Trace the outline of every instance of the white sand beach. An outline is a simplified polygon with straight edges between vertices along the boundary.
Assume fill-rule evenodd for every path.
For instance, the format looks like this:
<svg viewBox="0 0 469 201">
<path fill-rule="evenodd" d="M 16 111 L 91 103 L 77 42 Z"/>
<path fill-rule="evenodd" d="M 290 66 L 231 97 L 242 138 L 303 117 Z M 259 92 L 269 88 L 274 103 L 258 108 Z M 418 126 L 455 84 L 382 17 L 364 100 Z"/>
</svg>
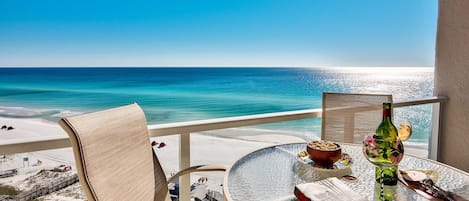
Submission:
<svg viewBox="0 0 469 201">
<path fill-rule="evenodd" d="M 234 128 L 191 134 L 191 165 L 208 164 L 220 164 L 229 166 L 241 157 L 255 150 L 265 147 L 283 143 L 306 142 L 301 138 L 293 136 L 288 136 L 288 132 L 278 132 L 258 129 L 244 128 Z M 10 155 L 5 159 L 0 160 L 0 170 L 5 170 L 14 168 L 18 168 L 18 175 L 6 178 L 0 178 L 0 184 L 11 185 L 23 189 L 21 182 L 26 178 L 35 174 L 42 169 L 49 169 L 62 164 L 72 165 L 74 171 L 75 165 L 71 148 L 59 149 Z M 43 136 L 67 136 L 57 123 L 41 119 L 11 118 L 0 117 L 0 126 L 5 125 L 14 127 L 12 130 L 0 129 L 0 143 L 3 143 L 14 140 L 32 138 Z M 179 135 L 157 137 L 150 139 L 159 142 L 163 142 L 167 145 L 162 148 L 154 148 L 157 154 L 165 172 L 169 175 L 179 170 L 178 160 L 179 144 Z M 69 197 L 71 201 L 82 196 L 79 188 L 75 185 L 63 190 L 64 193 L 57 192 L 47 196 L 46 195 L 45 200 L 67 200 L 63 197 Z M 196 173 L 190 178 L 194 184 L 202 175 L 209 179 L 208 185 L 210 189 L 221 190 L 220 184 L 222 183 L 223 173 L 208 173 L 200 174 Z M 415 155 L 426 156 L 426 147 L 418 146 L 408 146 L 406 150 L 407 152 Z M 23 162 L 23 157 L 28 157 L 29 164 Z M 39 165 L 38 160 L 42 162 Z"/>
</svg>

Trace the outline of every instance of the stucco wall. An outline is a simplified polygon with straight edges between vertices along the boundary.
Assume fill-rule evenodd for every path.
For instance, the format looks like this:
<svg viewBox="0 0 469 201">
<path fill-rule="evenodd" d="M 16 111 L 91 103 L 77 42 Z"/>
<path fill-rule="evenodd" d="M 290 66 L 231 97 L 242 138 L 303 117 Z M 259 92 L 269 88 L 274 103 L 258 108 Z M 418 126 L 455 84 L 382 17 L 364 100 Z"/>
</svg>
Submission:
<svg viewBox="0 0 469 201">
<path fill-rule="evenodd" d="M 439 11 L 437 35 L 436 50 L 435 79 L 435 95 L 445 95 L 449 97 L 449 101 L 445 104 L 440 135 L 440 139 L 439 160 L 446 163 L 469 172 L 469 0 L 439 0 Z"/>
</svg>

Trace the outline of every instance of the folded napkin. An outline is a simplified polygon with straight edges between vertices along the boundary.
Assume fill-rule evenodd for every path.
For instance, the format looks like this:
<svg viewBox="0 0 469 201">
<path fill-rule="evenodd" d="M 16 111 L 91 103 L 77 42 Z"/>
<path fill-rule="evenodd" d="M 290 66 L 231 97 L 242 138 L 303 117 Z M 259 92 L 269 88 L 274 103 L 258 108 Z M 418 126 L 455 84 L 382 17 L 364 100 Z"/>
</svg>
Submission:
<svg viewBox="0 0 469 201">
<path fill-rule="evenodd" d="M 336 177 L 332 177 L 326 179 L 310 183 L 299 184 L 295 186 L 294 193 L 296 197 L 297 197 L 299 201 L 358 201 L 366 201 L 366 198 L 365 198 L 353 190 L 337 178 Z"/>
</svg>

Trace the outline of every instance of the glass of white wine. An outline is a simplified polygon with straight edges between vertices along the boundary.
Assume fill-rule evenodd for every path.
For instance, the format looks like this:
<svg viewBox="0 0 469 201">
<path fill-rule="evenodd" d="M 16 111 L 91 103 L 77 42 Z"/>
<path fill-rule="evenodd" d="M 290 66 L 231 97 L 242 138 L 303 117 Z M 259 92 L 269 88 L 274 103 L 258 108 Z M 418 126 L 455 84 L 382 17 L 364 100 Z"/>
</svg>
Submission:
<svg viewBox="0 0 469 201">
<path fill-rule="evenodd" d="M 406 141 L 411 137 L 412 133 L 412 126 L 410 122 L 406 121 L 403 122 L 399 124 L 398 133 L 399 138 L 403 141 Z"/>
</svg>

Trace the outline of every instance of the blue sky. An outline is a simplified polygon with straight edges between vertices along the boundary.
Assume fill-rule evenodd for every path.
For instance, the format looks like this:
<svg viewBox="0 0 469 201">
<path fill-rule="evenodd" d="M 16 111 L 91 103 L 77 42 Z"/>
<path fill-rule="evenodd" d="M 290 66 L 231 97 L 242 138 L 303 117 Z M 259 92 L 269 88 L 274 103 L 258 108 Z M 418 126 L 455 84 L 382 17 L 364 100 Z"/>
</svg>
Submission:
<svg viewBox="0 0 469 201">
<path fill-rule="evenodd" d="M 34 1 L 0 0 L 0 66 L 306 66 L 433 66 L 434 62 L 437 12 L 437 0 L 261 0 L 190 0 L 146 1 L 118 1 L 114 0 L 88 1 L 48 0 Z"/>
</svg>

